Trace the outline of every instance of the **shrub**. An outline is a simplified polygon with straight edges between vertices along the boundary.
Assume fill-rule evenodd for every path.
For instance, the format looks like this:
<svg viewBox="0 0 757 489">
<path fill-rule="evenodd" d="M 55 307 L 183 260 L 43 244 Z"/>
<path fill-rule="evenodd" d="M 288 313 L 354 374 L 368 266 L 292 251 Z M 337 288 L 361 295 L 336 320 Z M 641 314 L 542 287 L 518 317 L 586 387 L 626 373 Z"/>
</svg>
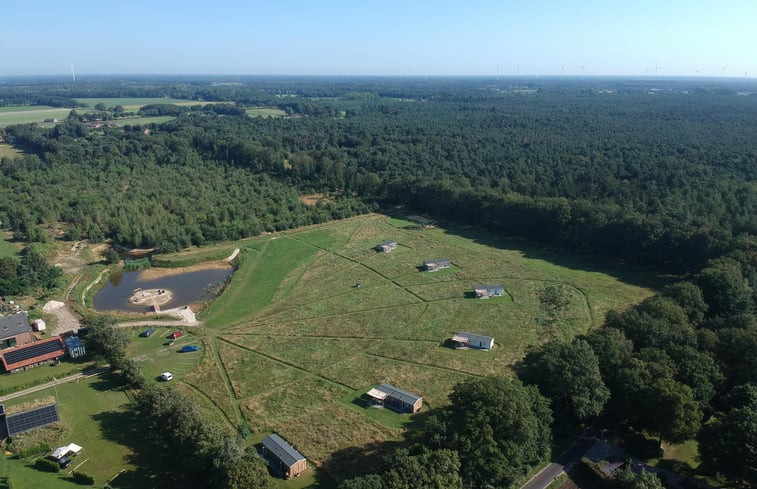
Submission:
<svg viewBox="0 0 757 489">
<path fill-rule="evenodd" d="M 73 475 L 74 480 L 77 484 L 84 485 L 93 485 L 95 481 L 93 476 L 84 472 L 74 471 L 72 475 Z"/>
<path fill-rule="evenodd" d="M 17 454 L 19 458 L 24 458 L 37 455 L 46 452 L 50 451 L 50 447 L 46 442 L 41 442 L 34 445 L 18 450 Z"/>
<path fill-rule="evenodd" d="M 40 458 L 34 463 L 34 467 L 40 471 L 51 472 L 59 472 L 60 468 L 57 462 L 44 458 Z"/>
</svg>

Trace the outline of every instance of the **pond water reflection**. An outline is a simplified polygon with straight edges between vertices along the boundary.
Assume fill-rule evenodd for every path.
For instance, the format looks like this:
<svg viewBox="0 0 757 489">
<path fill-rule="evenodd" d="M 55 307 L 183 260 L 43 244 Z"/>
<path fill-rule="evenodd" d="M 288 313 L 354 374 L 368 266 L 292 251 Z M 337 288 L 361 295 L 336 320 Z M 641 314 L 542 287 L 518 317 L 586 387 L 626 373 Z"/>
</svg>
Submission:
<svg viewBox="0 0 757 489">
<path fill-rule="evenodd" d="M 135 289 L 165 289 L 171 291 L 173 296 L 171 301 L 161 306 L 162 310 L 210 300 L 214 297 L 214 291 L 226 278 L 230 276 L 233 270 L 229 269 L 210 269 L 188 272 L 180 274 L 145 280 L 140 278 L 140 271 L 128 271 L 111 274 L 108 283 L 94 295 L 94 308 L 99 311 L 106 310 L 117 310 L 133 312 L 149 312 L 153 309 L 149 306 L 132 304 L 128 301 Z"/>
</svg>

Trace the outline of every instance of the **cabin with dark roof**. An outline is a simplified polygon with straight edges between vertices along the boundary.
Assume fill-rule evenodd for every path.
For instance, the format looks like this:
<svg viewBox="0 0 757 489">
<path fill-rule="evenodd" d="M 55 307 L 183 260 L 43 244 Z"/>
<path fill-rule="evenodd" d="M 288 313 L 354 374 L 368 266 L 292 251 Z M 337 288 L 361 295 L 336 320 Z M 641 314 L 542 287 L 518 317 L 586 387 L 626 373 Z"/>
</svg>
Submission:
<svg viewBox="0 0 757 489">
<path fill-rule="evenodd" d="M 299 476 L 303 471 L 307 469 L 307 459 L 301 454 L 291 445 L 278 435 L 274 433 L 265 437 L 262 442 L 261 453 L 268 462 L 269 466 L 274 473 L 279 474 L 287 479 Z"/>
<path fill-rule="evenodd" d="M 51 338 L 22 346 L 4 350 L 0 353 L 0 357 L 4 370 L 11 373 L 30 368 L 57 360 L 65 356 L 66 351 L 64 343 L 61 337 L 56 336 Z"/>
<path fill-rule="evenodd" d="M 504 289 L 502 285 L 477 285 L 473 287 L 477 299 L 488 299 L 492 297 L 498 297 L 504 295 Z"/>
<path fill-rule="evenodd" d="M 451 266 L 451 260 L 446 258 L 443 259 L 429 260 L 423 262 L 423 269 L 430 272 L 436 271 L 441 269 L 450 268 Z"/>
<path fill-rule="evenodd" d="M 494 341 L 493 337 L 466 332 L 460 332 L 453 335 L 452 340 L 456 349 L 473 348 L 484 350 L 491 350 L 494 345 Z"/>
<path fill-rule="evenodd" d="M 375 246 L 376 251 L 381 252 L 390 252 L 396 248 L 398 243 L 396 240 L 389 240 L 391 241 L 387 241 L 379 243 Z"/>
<path fill-rule="evenodd" d="M 0 350 L 27 344 L 33 342 L 32 332 L 26 312 L 22 312 L 16 314 L 0 317 Z"/>
<path fill-rule="evenodd" d="M 417 413 L 421 410 L 423 401 L 421 397 L 398 388 L 391 385 L 382 383 L 375 388 L 370 389 L 366 394 L 371 400 L 375 404 L 392 409 L 399 412 Z"/>
</svg>

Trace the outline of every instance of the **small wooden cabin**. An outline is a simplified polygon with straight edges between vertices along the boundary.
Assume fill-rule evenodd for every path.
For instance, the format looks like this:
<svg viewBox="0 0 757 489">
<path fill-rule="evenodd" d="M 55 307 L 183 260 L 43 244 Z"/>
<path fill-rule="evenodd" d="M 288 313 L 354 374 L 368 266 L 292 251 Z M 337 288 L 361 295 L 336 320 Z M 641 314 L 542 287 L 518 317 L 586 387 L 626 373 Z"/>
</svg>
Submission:
<svg viewBox="0 0 757 489">
<path fill-rule="evenodd" d="M 375 246 L 376 251 L 381 252 L 389 252 L 393 250 L 397 247 L 397 243 L 398 244 L 396 240 L 389 240 L 391 241 L 387 241 L 379 243 Z"/>
<path fill-rule="evenodd" d="M 475 348 L 483 350 L 491 350 L 494 345 L 494 341 L 493 337 L 464 332 L 460 332 L 451 337 L 456 349 L 467 348 Z"/>
<path fill-rule="evenodd" d="M 307 469 L 307 459 L 282 438 L 278 435 L 274 433 L 265 437 L 262 442 L 262 455 L 268 461 L 269 465 L 274 472 L 280 474 L 287 479 L 298 476 Z"/>
<path fill-rule="evenodd" d="M 451 265 L 451 260 L 446 258 L 443 259 L 429 260 L 423 262 L 423 269 L 430 272 L 436 271 L 442 269 L 449 268 Z"/>
<path fill-rule="evenodd" d="M 493 297 L 498 297 L 504 295 L 504 289 L 502 285 L 475 285 L 474 290 L 477 299 L 487 299 Z"/>
<path fill-rule="evenodd" d="M 401 412 L 417 413 L 421 410 L 423 401 L 421 397 L 388 384 L 381 384 L 367 392 L 367 396 L 376 404 Z"/>
</svg>

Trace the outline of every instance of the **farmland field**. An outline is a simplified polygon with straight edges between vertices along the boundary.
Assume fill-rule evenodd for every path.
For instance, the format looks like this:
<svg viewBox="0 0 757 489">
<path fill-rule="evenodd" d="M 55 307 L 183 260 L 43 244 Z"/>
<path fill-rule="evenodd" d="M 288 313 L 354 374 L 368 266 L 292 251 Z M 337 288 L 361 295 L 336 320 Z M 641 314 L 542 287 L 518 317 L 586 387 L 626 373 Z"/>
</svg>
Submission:
<svg viewBox="0 0 757 489">
<path fill-rule="evenodd" d="M 0 144 L 0 158 L 6 157 L 12 159 L 22 155 L 24 153 L 10 145 L 6 144 Z"/>
<path fill-rule="evenodd" d="M 17 110 L 5 110 L 0 113 L 0 127 L 16 124 L 23 124 L 36 122 L 41 123 L 48 118 L 55 118 L 59 119 L 64 118 L 70 113 L 71 108 L 42 108 L 32 109 L 28 106 L 22 106 L 20 107 L 4 107 L 4 109 L 19 109 Z"/>
<path fill-rule="evenodd" d="M 77 109 L 80 111 L 93 110 L 95 105 L 102 103 L 109 107 L 120 105 L 127 111 L 135 111 L 143 106 L 153 104 L 176 104 L 183 105 L 187 103 L 200 104 L 201 102 L 179 99 L 164 97 L 166 98 L 80 98 L 76 99 L 78 103 L 87 103 L 88 109 Z"/>
<path fill-rule="evenodd" d="M 286 116 L 286 112 L 280 109 L 267 107 L 260 107 L 256 108 L 252 108 L 246 109 L 247 115 L 251 117 L 282 117 Z"/>
<path fill-rule="evenodd" d="M 255 434 L 276 431 L 295 445 L 313 462 L 338 480 L 351 475 L 349 465 L 338 461 L 348 453 L 375 443 L 400 439 L 408 416 L 366 408 L 359 395 L 380 382 L 387 382 L 423 396 L 426 408 L 444 405 L 453 385 L 486 374 L 508 374 L 529 346 L 554 337 L 570 338 L 601 324 L 607 311 L 637 303 L 652 294 L 650 287 L 658 285 L 654 276 L 611 264 L 467 228 L 418 229 L 405 226 L 405 219 L 374 214 L 260 237 L 240 243 L 240 265 L 228 288 L 202 315 L 213 341 L 209 343 L 215 355 L 205 383 L 196 372 L 186 377 L 231 420 L 241 415 Z M 461 329 L 495 337 L 495 348 L 489 352 L 450 349 L 444 342 Z M 507 296 L 492 300 L 471 299 L 473 284 L 503 284 Z M 418 270 L 422 260 L 449 257 L 454 265 L 450 269 L 431 273 Z M 541 298 L 548 287 L 565 299 L 560 310 L 552 310 Z M 391 253 L 376 253 L 371 247 L 386 239 L 398 239 L 399 247 Z"/>
</svg>

